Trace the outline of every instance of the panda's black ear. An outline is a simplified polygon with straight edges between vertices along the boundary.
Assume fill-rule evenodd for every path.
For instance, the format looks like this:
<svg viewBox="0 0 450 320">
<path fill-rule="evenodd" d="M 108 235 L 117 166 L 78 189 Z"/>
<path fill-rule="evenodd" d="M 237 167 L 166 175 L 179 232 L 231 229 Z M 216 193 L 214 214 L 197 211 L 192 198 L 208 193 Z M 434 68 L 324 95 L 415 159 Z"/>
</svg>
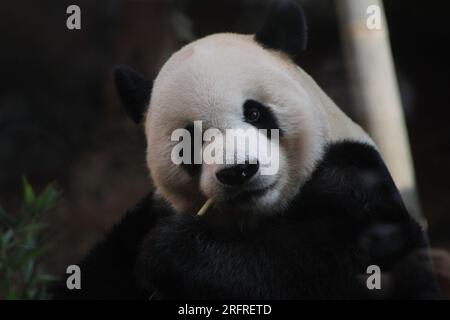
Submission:
<svg viewBox="0 0 450 320">
<path fill-rule="evenodd" d="M 307 39 L 307 27 L 306 20 L 303 9 L 293 1 L 289 0 L 273 0 L 273 3 L 270 9 L 267 17 L 261 28 L 255 35 L 255 40 L 266 48 L 283 51 L 290 56 L 294 57 L 306 49 Z"/>
<path fill-rule="evenodd" d="M 137 123 L 141 123 L 149 103 L 152 87 L 152 81 L 148 81 L 130 67 L 123 65 L 115 68 L 114 73 L 114 80 L 118 93 L 128 115 Z"/>
</svg>

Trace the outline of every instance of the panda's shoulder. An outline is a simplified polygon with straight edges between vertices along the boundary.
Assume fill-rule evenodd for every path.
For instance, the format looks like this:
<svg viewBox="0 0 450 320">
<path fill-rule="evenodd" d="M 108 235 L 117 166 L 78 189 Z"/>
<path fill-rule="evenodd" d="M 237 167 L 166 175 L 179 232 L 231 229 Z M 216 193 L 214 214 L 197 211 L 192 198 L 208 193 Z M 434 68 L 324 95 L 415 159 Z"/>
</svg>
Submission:
<svg viewBox="0 0 450 320">
<path fill-rule="evenodd" d="M 380 154 L 373 145 L 353 140 L 343 140 L 331 143 L 326 147 L 322 157 L 308 181 L 302 187 L 298 195 L 291 205 L 290 210 L 292 214 L 299 214 L 315 216 L 320 215 L 331 215 L 337 212 L 343 214 L 348 213 L 362 215 L 366 213 L 381 215 L 394 213 L 403 216 L 408 215 L 399 192 Z"/>
</svg>

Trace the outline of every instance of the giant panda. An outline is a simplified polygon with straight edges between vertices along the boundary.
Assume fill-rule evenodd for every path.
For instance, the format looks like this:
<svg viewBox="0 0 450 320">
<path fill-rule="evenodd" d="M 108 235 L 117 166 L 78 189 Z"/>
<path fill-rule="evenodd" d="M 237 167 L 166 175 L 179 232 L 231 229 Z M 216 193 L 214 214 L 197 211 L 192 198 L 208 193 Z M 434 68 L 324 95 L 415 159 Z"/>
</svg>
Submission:
<svg viewBox="0 0 450 320">
<path fill-rule="evenodd" d="M 277 1 L 256 35 L 214 34 L 188 44 L 169 58 L 154 81 L 147 80 L 129 67 L 117 67 L 114 75 L 119 95 L 128 113 L 135 122 L 143 124 L 147 141 L 146 161 L 155 189 L 133 208 L 81 262 L 81 290 L 68 290 L 62 280 L 55 298 L 106 299 L 272 299 L 435 298 L 439 296 L 426 252 L 427 246 L 423 231 L 408 213 L 375 144 L 363 130 L 341 111 L 305 71 L 293 62 L 306 47 L 306 24 L 303 10 L 293 2 Z M 271 175 L 262 175 L 258 159 L 237 164 L 175 163 L 170 158 L 176 142 L 170 138 L 175 129 L 184 128 L 192 132 L 193 122 L 201 119 L 204 129 L 279 129 L 278 171 Z M 367 285 L 367 267 L 377 265 L 381 272 L 381 288 L 370 290 Z M 196 214 L 208 199 L 214 199 L 212 206 L 201 216 Z M 256 157 L 249 150 L 245 157 Z M 263 137 L 270 144 L 271 135 Z"/>
</svg>

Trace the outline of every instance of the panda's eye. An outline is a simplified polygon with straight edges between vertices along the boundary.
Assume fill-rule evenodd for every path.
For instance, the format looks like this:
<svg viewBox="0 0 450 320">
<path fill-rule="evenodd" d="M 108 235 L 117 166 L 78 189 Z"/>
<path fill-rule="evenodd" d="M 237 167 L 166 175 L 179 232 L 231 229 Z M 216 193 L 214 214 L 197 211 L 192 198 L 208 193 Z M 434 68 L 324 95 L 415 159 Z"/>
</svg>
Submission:
<svg viewBox="0 0 450 320">
<path fill-rule="evenodd" d="M 258 121 L 259 120 L 261 115 L 259 110 L 255 107 L 252 107 L 245 110 L 244 113 L 245 120 L 250 123 L 254 123 Z"/>
<path fill-rule="evenodd" d="M 269 140 L 271 137 L 271 129 L 279 129 L 279 136 L 282 137 L 283 133 L 278 124 L 278 122 L 273 110 L 257 101 L 253 100 L 246 100 L 243 106 L 243 113 L 244 121 L 254 126 L 259 129 L 264 129 L 268 130 L 267 133 Z"/>
</svg>

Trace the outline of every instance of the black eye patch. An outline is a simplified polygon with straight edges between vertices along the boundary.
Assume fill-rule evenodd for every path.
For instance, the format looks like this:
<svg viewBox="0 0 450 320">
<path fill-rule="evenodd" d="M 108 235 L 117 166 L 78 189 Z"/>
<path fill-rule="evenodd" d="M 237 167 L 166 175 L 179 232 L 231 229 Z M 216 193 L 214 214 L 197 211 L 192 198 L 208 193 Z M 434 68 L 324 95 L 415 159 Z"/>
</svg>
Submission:
<svg viewBox="0 0 450 320">
<path fill-rule="evenodd" d="M 190 143 L 191 150 L 191 154 L 190 163 L 186 163 L 182 162 L 181 167 L 185 170 L 191 175 L 196 175 L 200 172 L 201 168 L 201 164 L 195 164 L 194 161 L 194 151 L 195 153 L 194 144 L 194 132 L 195 128 L 193 124 L 186 126 L 185 129 L 190 132 L 191 140 L 191 145 Z M 183 157 L 183 149 L 181 149 L 180 152 L 180 157 Z M 201 153 L 201 150 L 196 151 Z M 202 136 L 202 133 L 198 133 L 196 134 L 201 134 Z"/>
<path fill-rule="evenodd" d="M 279 136 L 282 137 L 283 133 L 279 126 L 277 119 L 271 110 L 266 106 L 254 100 L 248 100 L 243 104 L 243 109 L 244 121 L 254 126 L 259 129 L 267 129 L 267 135 L 270 140 L 271 136 L 271 129 L 279 129 Z"/>
</svg>

